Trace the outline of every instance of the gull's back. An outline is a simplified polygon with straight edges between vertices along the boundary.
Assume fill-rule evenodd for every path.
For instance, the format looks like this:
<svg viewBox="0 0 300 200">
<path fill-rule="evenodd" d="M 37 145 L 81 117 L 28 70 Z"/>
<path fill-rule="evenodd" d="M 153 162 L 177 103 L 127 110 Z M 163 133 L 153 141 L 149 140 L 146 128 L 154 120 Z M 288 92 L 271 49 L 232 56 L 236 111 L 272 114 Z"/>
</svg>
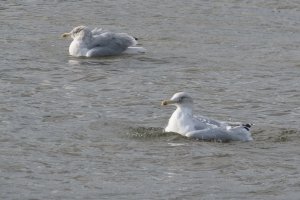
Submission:
<svg viewBox="0 0 300 200">
<path fill-rule="evenodd" d="M 118 55 L 125 51 L 128 47 L 136 45 L 136 40 L 132 37 L 127 34 L 123 33 L 118 33 L 107 32 L 99 34 L 94 34 L 93 37 L 93 41 L 90 48 L 91 50 L 89 51 L 87 56 L 99 56 L 114 55 Z"/>
<path fill-rule="evenodd" d="M 113 48 L 120 48 L 125 50 L 127 48 L 131 46 L 135 46 L 137 43 L 135 39 L 131 36 L 125 33 L 120 33 L 104 32 L 106 33 L 96 34 L 98 35 L 93 35 L 93 43 L 94 47 L 102 46 L 103 47 L 105 46 Z"/>
</svg>

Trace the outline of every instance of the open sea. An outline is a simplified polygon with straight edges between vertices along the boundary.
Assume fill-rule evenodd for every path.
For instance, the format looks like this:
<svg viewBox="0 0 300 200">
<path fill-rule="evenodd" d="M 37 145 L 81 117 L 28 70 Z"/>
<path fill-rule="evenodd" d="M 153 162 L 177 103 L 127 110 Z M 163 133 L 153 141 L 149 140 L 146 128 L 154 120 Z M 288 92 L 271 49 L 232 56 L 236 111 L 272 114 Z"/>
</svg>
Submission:
<svg viewBox="0 0 300 200">
<path fill-rule="evenodd" d="M 129 0 L 74 1 L 52 0 L 10 0 L 0 2 L 0 199 L 7 200 L 96 200 L 100 199 L 145 200 L 159 199 L 248 200 L 298 200 L 300 195 L 300 3 L 296 0 L 220 0 L 151 0 L 147 1 Z M 255 124 L 252 130 L 254 142 L 205 142 L 185 138 L 177 134 L 162 132 L 175 107 L 161 107 L 160 102 L 181 91 L 186 91 L 193 97 L 195 104 L 195 113 L 215 119 L 227 121 L 238 121 Z M 125 32 L 138 38 L 139 44 L 147 49 L 147 54 L 99 58 L 75 58 L 68 55 L 68 48 L 71 41 L 62 39 L 61 35 L 79 24 L 119 32 Z"/>
</svg>

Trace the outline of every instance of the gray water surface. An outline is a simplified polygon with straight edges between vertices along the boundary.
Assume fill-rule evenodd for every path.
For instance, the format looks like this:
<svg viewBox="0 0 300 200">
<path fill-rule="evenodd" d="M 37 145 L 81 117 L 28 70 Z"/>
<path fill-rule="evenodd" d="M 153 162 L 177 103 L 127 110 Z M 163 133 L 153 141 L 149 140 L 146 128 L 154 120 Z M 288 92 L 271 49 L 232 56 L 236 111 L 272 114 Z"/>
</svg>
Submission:
<svg viewBox="0 0 300 200">
<path fill-rule="evenodd" d="M 61 1 L 24 0 L 22 1 L 0 1 L 0 46 L 1 50 L 0 69 L 0 199 L 201 199 L 300 199 L 299 117 L 300 113 L 300 3 L 296 1 L 257 0 L 251 1 L 236 1 L 232 0 L 218 1 L 129 1 L 125 0 L 111 1 Z M 175 107 L 160 107 L 160 101 L 171 97 L 174 92 L 188 91 L 195 100 L 195 113 L 221 120 L 254 123 L 253 132 L 254 141 L 249 143 L 237 142 L 226 143 L 206 142 L 187 139 L 175 134 L 164 134 L 162 130 Z M 142 55 L 86 59 L 70 57 L 67 52 L 70 41 L 61 39 L 60 35 L 79 25 L 83 25 L 132 34 L 139 39 L 139 43 L 149 51 Z"/>
</svg>

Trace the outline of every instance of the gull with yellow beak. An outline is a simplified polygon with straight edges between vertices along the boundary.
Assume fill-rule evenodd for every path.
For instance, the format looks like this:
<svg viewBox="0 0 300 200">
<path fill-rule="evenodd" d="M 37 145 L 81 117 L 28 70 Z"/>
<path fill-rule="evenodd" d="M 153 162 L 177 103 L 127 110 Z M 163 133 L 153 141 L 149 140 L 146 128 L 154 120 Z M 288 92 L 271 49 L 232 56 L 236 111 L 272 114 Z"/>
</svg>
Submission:
<svg viewBox="0 0 300 200">
<path fill-rule="evenodd" d="M 210 119 L 205 117 L 193 115 L 193 100 L 186 92 L 180 92 L 173 95 L 171 99 L 162 101 L 161 106 L 171 105 L 175 105 L 177 107 L 170 118 L 167 127 L 165 128 L 165 132 L 174 132 L 190 138 L 194 138 L 204 140 L 229 141 L 252 141 L 250 130 L 251 124 L 245 124 L 219 121 Z"/>
<path fill-rule="evenodd" d="M 92 30 L 85 26 L 79 26 L 74 28 L 71 32 L 62 34 L 63 38 L 71 37 L 73 40 L 69 47 L 69 55 L 77 57 L 93 57 L 110 56 L 114 56 L 124 54 L 134 54 L 145 53 L 145 48 L 136 46 L 137 44 L 137 39 L 125 33 L 116 33 L 104 31 L 100 29 L 96 28 Z"/>
</svg>

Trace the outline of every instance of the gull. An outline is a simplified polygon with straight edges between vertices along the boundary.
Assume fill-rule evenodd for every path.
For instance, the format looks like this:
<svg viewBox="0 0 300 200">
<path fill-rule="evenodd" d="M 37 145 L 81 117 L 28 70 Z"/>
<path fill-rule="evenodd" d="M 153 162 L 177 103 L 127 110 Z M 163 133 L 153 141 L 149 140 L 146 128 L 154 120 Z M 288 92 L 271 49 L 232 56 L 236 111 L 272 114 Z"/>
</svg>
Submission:
<svg viewBox="0 0 300 200">
<path fill-rule="evenodd" d="M 193 101 L 192 97 L 188 94 L 184 92 L 180 92 L 173 95 L 171 99 L 162 101 L 161 105 L 165 106 L 168 105 L 175 105 L 176 109 L 171 116 L 165 129 L 164 128 L 165 132 L 173 132 L 178 133 L 186 137 L 204 140 L 229 141 L 252 141 L 253 139 L 250 132 L 250 128 L 252 124 L 242 124 L 238 122 L 229 122 L 219 121 L 211 119 L 201 116 L 197 116 L 193 115 Z"/>
<path fill-rule="evenodd" d="M 110 56 L 114 56 L 124 54 L 134 54 L 145 53 L 146 49 L 145 48 L 136 46 L 137 44 L 137 39 L 125 33 L 115 33 L 101 30 L 103 29 L 96 28 L 92 30 L 85 26 L 77 26 L 70 32 L 62 34 L 63 38 L 71 37 L 73 40 L 69 47 L 69 55 L 77 57 L 93 57 Z"/>
</svg>

